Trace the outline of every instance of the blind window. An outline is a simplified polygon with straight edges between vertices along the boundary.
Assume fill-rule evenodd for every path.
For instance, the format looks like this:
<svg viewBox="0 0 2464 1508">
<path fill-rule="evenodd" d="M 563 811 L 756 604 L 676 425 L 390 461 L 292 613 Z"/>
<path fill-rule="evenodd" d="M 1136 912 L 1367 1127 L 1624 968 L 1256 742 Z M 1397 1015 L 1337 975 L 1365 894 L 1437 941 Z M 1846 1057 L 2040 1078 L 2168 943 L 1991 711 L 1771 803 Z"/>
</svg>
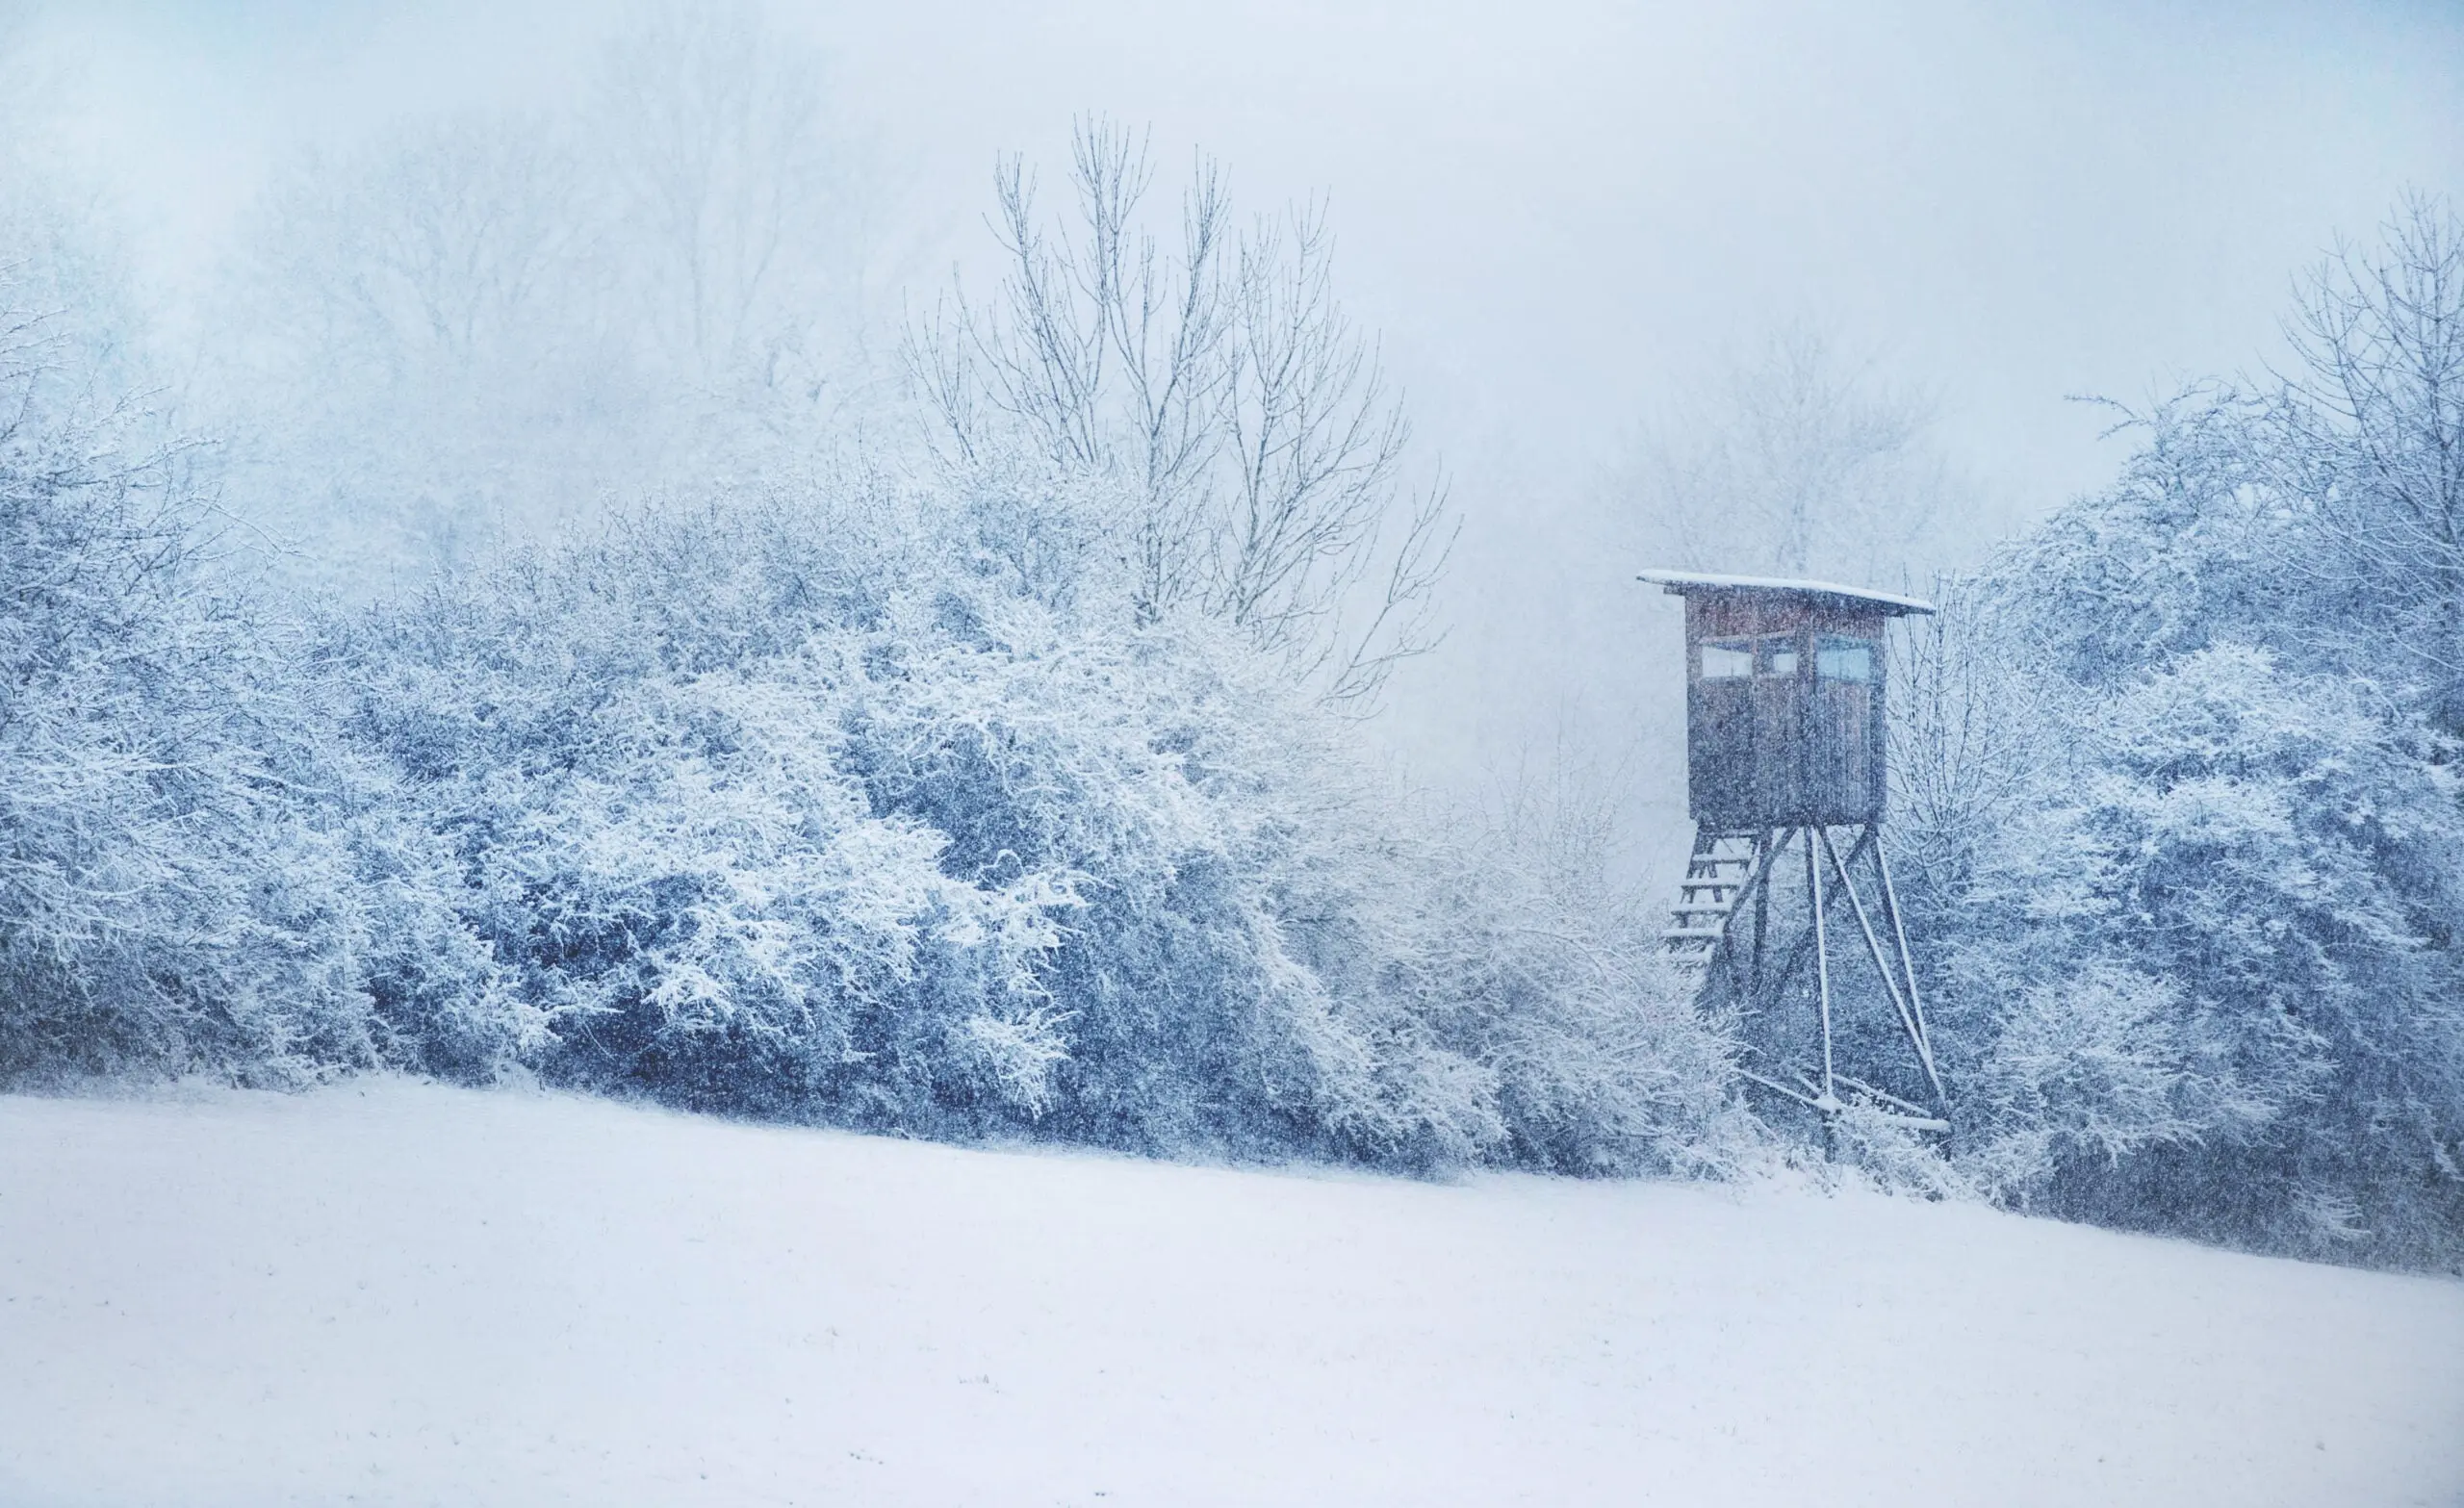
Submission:
<svg viewBox="0 0 2464 1508">
<path fill-rule="evenodd" d="M 1868 683 L 1873 678 L 1874 648 L 1870 641 L 1843 636 L 1824 635 L 1817 648 L 1816 670 L 1818 677 L 1825 679 Z"/>
<path fill-rule="evenodd" d="M 1754 657 L 1752 647 L 1747 641 L 1707 641 L 1702 646 L 1702 677 L 1707 679 L 1734 678 L 1748 677 L 1753 673 Z"/>
</svg>

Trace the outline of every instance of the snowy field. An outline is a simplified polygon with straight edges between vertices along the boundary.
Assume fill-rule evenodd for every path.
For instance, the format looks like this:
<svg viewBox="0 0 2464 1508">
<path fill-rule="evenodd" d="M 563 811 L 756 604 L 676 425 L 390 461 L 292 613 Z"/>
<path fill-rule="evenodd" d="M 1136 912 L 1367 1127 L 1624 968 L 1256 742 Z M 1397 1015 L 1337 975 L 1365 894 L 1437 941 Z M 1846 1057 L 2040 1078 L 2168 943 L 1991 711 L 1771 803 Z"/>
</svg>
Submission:
<svg viewBox="0 0 2464 1508">
<path fill-rule="evenodd" d="M 574 1099 L 374 1082 L 300 1097 L 214 1093 L 127 1103 L 0 1098 L 0 1504 L 2452 1504 L 2464 1500 L 2464 1286 L 2263 1260 L 1986 1213 L 1872 1198 L 1486 1177 L 1458 1184 L 1184 1167 L 1089 1156 L 982 1151 L 702 1120 Z"/>
</svg>

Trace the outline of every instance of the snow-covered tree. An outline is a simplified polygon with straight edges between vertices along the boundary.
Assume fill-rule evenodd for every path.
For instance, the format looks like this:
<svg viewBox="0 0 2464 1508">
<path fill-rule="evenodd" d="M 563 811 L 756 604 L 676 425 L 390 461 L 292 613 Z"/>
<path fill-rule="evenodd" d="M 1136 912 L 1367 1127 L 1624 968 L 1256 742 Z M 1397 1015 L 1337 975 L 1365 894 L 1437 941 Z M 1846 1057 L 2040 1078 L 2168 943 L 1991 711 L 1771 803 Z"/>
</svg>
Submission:
<svg viewBox="0 0 2464 1508">
<path fill-rule="evenodd" d="M 1960 898 L 1944 1018 L 1987 1162 L 2009 1158 L 2006 1137 L 2047 1155 L 2035 1172 L 2070 1177 L 2060 1202 L 2122 1223 L 2165 1223 L 2304 1246 L 2332 1232 L 2305 1220 L 2337 1200 L 2360 1213 L 2361 1225 L 2414 1259 L 2425 1255 L 2422 1201 L 2460 1208 L 2440 1168 L 2457 1146 L 2464 1033 L 2456 959 L 2437 935 L 2456 897 L 2451 855 L 2464 840 L 2451 784 L 2426 758 L 2426 738 L 2391 728 L 2376 688 L 2349 678 L 2289 675 L 2262 651 L 2221 645 L 2093 701 L 2066 730 L 2075 746 L 2027 805 L 1986 838 L 1984 859 Z"/>
<path fill-rule="evenodd" d="M 1911 800 L 1911 906 L 1937 939 L 1945 1066 L 1964 1098 L 1961 1158 L 1991 1188 L 2077 1214 L 2313 1253 L 2452 1266 L 2464 1249 L 2464 820 L 2442 707 L 2435 602 L 2416 574 L 2355 570 L 2351 489 L 2396 443 L 2435 452 L 2439 409 L 2413 405 L 2424 428 L 2398 438 L 2291 412 L 2306 398 L 2210 383 L 2126 418 L 2144 440 L 2114 487 L 2072 505 L 2006 550 L 1919 638 L 1895 746 L 1898 792 Z M 1928 677 L 1948 668 L 1956 696 L 1932 697 Z"/>
</svg>

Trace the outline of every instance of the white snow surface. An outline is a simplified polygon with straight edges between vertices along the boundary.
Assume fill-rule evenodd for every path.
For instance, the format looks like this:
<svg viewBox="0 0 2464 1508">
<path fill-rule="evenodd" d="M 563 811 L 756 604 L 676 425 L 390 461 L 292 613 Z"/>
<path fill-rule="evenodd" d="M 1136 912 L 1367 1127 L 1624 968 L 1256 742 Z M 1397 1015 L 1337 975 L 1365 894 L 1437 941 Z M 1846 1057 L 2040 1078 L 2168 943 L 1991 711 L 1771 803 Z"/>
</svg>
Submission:
<svg viewBox="0 0 2464 1508">
<path fill-rule="evenodd" d="M 213 1091 L 118 1101 L 0 1097 L 0 1504 L 2451 1504 L 2464 1499 L 2464 1285 L 2260 1259 L 1960 1207 L 1787 1190 L 1482 1176 L 1456 1183 L 1172 1165 L 1078 1154 L 970 1149 L 717 1121 L 557 1095 L 458 1090 L 378 1079 L 295 1096 Z"/>
</svg>

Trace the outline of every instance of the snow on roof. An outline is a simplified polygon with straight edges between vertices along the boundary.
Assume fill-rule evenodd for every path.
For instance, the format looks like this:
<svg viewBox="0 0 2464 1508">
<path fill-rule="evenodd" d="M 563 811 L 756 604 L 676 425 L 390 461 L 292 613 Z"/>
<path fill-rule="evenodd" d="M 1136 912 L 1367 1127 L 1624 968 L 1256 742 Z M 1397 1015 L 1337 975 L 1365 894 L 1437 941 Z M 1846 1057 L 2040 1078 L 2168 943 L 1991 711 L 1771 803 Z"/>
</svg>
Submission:
<svg viewBox="0 0 2464 1508">
<path fill-rule="evenodd" d="M 1823 598 L 1864 604 L 1890 614 L 1934 614 L 1934 604 L 1913 598 L 1820 581 L 1733 575 L 1665 570 L 1647 570 L 1637 575 L 1640 581 L 1662 585 L 1670 594 L 1682 596 L 1691 590 L 1739 590 Z"/>
</svg>

